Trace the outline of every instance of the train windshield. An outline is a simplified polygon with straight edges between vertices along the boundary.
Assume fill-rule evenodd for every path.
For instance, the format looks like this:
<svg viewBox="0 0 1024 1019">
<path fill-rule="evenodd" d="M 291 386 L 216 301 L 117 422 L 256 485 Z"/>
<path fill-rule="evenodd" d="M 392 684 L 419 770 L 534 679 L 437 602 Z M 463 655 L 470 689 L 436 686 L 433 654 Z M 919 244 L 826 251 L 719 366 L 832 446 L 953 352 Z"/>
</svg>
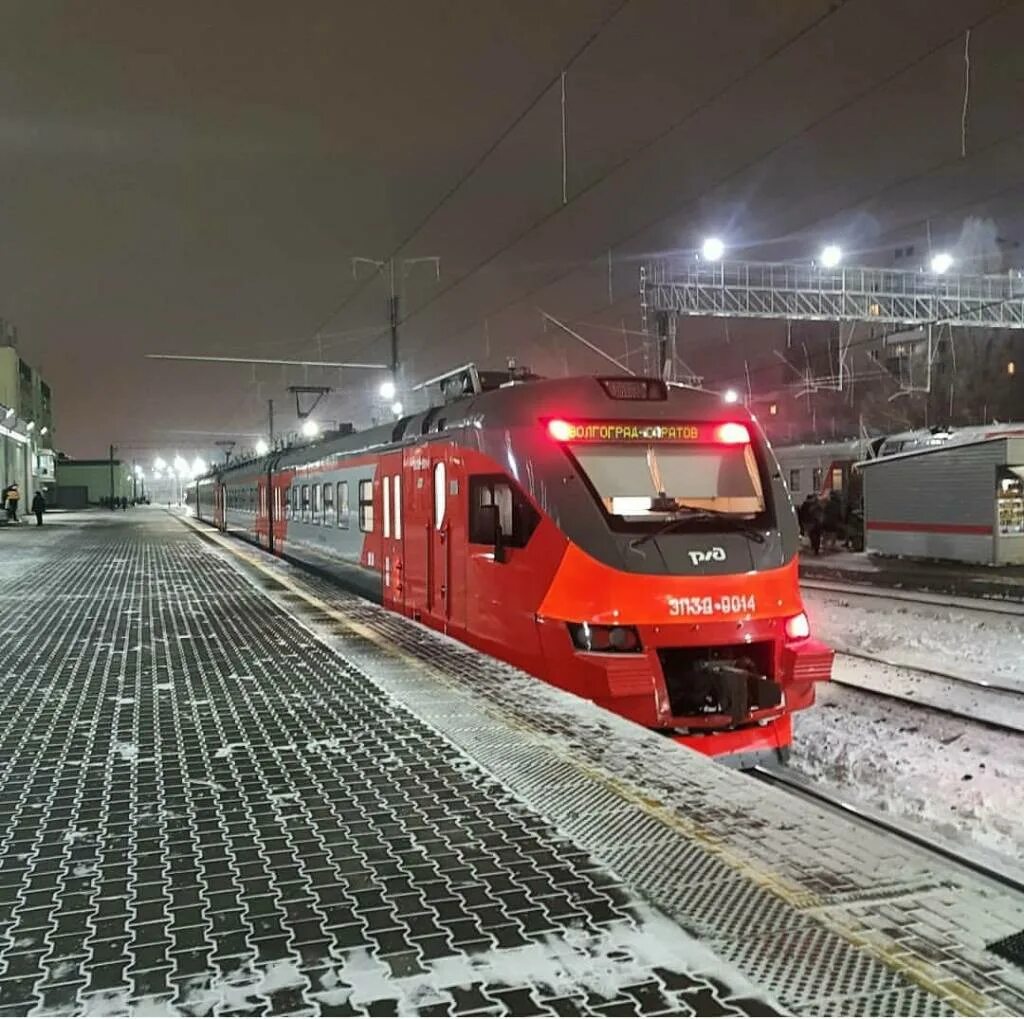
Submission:
<svg viewBox="0 0 1024 1019">
<path fill-rule="evenodd" d="M 765 499 L 755 454 L 751 445 L 653 445 L 588 444 L 574 447 L 574 456 L 610 515 L 629 521 L 646 521 L 667 517 L 685 508 L 728 514 L 742 520 L 753 520 L 765 511 Z"/>
</svg>

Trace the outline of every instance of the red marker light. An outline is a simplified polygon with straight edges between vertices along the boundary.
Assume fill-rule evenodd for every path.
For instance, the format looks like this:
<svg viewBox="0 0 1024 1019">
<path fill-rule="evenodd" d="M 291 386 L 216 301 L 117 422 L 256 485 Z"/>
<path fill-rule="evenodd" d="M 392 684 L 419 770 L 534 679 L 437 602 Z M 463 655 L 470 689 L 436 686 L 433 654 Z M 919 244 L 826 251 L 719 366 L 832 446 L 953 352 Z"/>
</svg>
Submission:
<svg viewBox="0 0 1024 1019">
<path fill-rule="evenodd" d="M 786 620 L 785 627 L 786 636 L 791 640 L 802 640 L 810 637 L 810 625 L 806 613 L 802 612 Z"/>
<path fill-rule="evenodd" d="M 572 427 L 567 421 L 560 419 L 553 419 L 548 422 L 548 433 L 555 441 L 562 442 L 569 441 L 572 435 Z"/>
<path fill-rule="evenodd" d="M 714 433 L 716 442 L 727 445 L 750 444 L 750 434 L 748 428 L 743 424 L 735 422 L 729 422 L 716 427 Z"/>
</svg>

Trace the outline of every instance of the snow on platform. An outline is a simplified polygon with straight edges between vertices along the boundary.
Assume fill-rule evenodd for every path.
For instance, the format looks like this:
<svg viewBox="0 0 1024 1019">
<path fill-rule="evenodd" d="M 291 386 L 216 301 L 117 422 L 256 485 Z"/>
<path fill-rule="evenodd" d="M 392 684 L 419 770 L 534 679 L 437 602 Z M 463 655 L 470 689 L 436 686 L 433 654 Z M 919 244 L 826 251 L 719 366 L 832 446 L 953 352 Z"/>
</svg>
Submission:
<svg viewBox="0 0 1024 1019">
<path fill-rule="evenodd" d="M 1024 1011 L 1024 973 L 984 947 L 1024 928 L 1024 897 L 735 773 L 250 550 L 225 552 L 159 510 L 140 511 L 3 535 L 6 583 L 0 589 L 0 1008 L 2 1014 L 538 1014 L 1003 1013 Z"/>
</svg>

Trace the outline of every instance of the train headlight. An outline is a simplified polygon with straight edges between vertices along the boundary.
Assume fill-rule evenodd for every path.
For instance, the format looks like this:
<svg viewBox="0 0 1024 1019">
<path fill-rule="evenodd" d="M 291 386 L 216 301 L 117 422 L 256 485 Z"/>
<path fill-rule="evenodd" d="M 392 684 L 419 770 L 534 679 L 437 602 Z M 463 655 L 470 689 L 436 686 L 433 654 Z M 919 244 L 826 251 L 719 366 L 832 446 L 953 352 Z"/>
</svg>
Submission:
<svg viewBox="0 0 1024 1019">
<path fill-rule="evenodd" d="M 632 626 L 604 626 L 585 623 L 573 623 L 568 626 L 573 645 L 579 650 L 606 653 L 634 653 L 642 650 L 638 631 Z"/>
<path fill-rule="evenodd" d="M 634 628 L 617 626 L 610 629 L 608 636 L 610 646 L 617 651 L 633 651 L 639 649 L 639 637 L 637 632 Z"/>
<path fill-rule="evenodd" d="M 803 640 L 809 638 L 811 633 L 809 621 L 806 613 L 802 612 L 787 619 L 785 623 L 785 634 L 788 639 L 794 641 Z"/>
</svg>

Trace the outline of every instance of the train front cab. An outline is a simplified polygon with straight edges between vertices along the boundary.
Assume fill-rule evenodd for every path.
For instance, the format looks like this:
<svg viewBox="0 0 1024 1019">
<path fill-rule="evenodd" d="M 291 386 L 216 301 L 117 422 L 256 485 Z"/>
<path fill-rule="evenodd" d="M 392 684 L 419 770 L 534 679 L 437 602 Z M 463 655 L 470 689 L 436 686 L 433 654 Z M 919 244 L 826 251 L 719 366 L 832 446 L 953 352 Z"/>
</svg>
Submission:
<svg viewBox="0 0 1024 1019">
<path fill-rule="evenodd" d="M 713 755 L 776 753 L 791 743 L 791 713 L 814 703 L 814 683 L 829 678 L 833 652 L 811 637 L 798 586 L 795 521 L 778 470 L 754 421 L 734 408 L 724 422 L 716 400 L 695 416 L 692 396 L 676 422 L 644 425 L 603 442 L 608 433 L 542 413 L 516 428 L 480 429 L 478 448 L 446 443 L 422 443 L 381 456 L 377 483 L 382 539 L 379 548 L 384 603 L 645 726 L 674 733 L 682 742 Z M 722 516 L 689 511 L 678 529 L 670 522 L 683 504 L 710 509 L 711 503 L 749 509 L 754 497 L 761 509 Z M 685 488 L 697 476 L 699 490 Z"/>
<path fill-rule="evenodd" d="M 791 713 L 813 703 L 815 682 L 829 677 L 833 652 L 812 638 L 799 593 L 795 537 L 790 508 L 762 437 L 749 416 L 711 404 L 717 419 L 635 428 L 548 425 L 553 438 L 564 438 L 564 453 L 583 476 L 592 497 L 602 505 L 609 530 L 592 538 L 592 547 L 616 545 L 627 569 L 616 569 L 570 542 L 539 614 L 548 657 L 566 656 L 559 628 L 567 625 L 572 645 L 570 669 L 589 674 L 585 685 L 602 690 L 601 703 L 648 726 L 680 730 L 682 742 L 716 755 L 777 751 L 791 743 Z M 690 519 L 673 520 L 672 502 Z"/>
</svg>

